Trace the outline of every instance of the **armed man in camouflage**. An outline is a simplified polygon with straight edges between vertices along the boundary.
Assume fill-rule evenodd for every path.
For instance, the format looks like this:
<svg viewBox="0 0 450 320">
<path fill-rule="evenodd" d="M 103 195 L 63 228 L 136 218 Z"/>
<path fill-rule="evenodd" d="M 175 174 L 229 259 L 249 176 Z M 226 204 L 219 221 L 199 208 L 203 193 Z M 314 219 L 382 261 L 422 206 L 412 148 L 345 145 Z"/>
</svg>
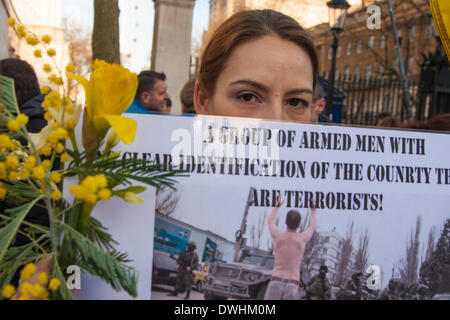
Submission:
<svg viewBox="0 0 450 320">
<path fill-rule="evenodd" d="M 400 289 L 401 288 L 401 284 L 400 280 L 396 279 L 391 279 L 389 282 L 388 286 L 380 295 L 377 299 L 378 300 L 402 300 Z"/>
<path fill-rule="evenodd" d="M 361 279 L 363 275 L 361 272 L 360 272 L 352 274 L 352 279 L 347 282 L 345 289 L 341 291 L 340 295 L 342 300 L 363 300 Z"/>
<path fill-rule="evenodd" d="M 193 242 L 191 240 L 188 244 L 187 249 L 180 254 L 177 260 L 179 267 L 177 275 L 177 280 L 176 285 L 173 292 L 168 295 L 171 296 L 177 296 L 178 293 L 183 291 L 183 283 L 185 286 L 186 294 L 184 298 L 185 300 L 189 299 L 191 288 L 192 290 L 193 278 L 193 272 L 194 268 L 198 265 L 199 260 L 197 255 L 195 251 L 197 245 Z"/>
<path fill-rule="evenodd" d="M 309 300 L 331 300 L 331 287 L 329 281 L 326 277 L 326 273 L 328 272 L 328 266 L 322 265 L 319 269 L 319 274 L 313 277 L 308 284 L 307 292 L 308 294 L 307 296 Z"/>
</svg>

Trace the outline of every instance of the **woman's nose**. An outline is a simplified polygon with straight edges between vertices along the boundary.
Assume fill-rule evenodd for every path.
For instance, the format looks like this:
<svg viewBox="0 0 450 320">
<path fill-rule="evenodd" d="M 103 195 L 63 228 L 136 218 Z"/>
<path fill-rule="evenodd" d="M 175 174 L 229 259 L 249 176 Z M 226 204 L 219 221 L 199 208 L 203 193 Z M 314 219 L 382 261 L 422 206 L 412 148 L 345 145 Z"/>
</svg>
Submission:
<svg viewBox="0 0 450 320">
<path fill-rule="evenodd" d="M 272 120 L 283 120 L 283 114 L 284 110 L 282 102 L 283 101 L 275 100 L 268 105 L 264 114 L 263 119 Z"/>
</svg>

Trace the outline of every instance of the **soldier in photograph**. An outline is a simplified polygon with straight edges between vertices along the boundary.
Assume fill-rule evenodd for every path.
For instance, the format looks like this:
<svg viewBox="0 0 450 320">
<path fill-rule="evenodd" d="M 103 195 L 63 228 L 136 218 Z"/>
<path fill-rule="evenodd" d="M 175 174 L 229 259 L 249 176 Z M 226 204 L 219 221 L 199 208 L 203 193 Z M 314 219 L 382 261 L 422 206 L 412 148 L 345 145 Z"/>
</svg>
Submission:
<svg viewBox="0 0 450 320">
<path fill-rule="evenodd" d="M 180 254 L 177 260 L 179 267 L 177 275 L 177 279 L 176 284 L 172 293 L 168 294 L 170 296 L 177 296 L 178 293 L 183 291 L 183 285 L 185 286 L 186 294 L 184 298 L 186 301 L 190 296 L 190 292 L 192 288 L 193 280 L 193 271 L 198 264 L 199 260 L 197 255 L 195 251 L 196 245 L 194 242 L 190 241 L 187 246 L 187 249 Z"/>
<path fill-rule="evenodd" d="M 363 274 L 360 272 L 352 274 L 352 279 L 348 281 L 346 285 L 344 290 L 342 290 L 340 294 L 342 300 L 361 300 L 363 299 L 361 278 L 362 278 Z"/>
<path fill-rule="evenodd" d="M 307 296 L 309 300 L 331 300 L 331 287 L 329 281 L 326 276 L 326 274 L 328 271 L 328 266 L 322 265 L 319 269 L 319 274 L 313 277 L 308 284 L 307 292 L 308 294 Z"/>
</svg>

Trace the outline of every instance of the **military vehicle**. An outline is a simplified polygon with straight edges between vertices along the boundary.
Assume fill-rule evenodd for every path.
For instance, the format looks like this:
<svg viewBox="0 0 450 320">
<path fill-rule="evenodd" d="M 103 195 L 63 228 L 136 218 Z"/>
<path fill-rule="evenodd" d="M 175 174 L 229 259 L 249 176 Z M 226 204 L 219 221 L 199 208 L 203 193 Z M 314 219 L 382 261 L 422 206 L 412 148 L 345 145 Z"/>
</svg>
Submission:
<svg viewBox="0 0 450 320">
<path fill-rule="evenodd" d="M 249 249 L 244 249 L 238 262 L 227 263 L 219 262 L 212 263 L 209 267 L 209 272 L 207 281 L 203 283 L 203 289 L 205 300 L 215 300 L 231 298 L 240 299 L 253 299 L 262 300 L 264 296 L 271 277 L 271 273 L 274 265 L 274 258 L 272 255 L 255 252 Z"/>
</svg>

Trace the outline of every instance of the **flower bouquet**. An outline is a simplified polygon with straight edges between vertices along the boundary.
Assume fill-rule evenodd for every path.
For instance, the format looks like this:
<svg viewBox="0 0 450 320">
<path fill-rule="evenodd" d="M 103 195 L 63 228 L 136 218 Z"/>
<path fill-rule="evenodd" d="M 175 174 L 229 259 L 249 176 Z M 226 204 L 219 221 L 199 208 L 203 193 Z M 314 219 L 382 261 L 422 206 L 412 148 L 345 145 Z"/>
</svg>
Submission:
<svg viewBox="0 0 450 320">
<path fill-rule="evenodd" d="M 173 188 L 175 171 L 163 171 L 161 167 L 141 159 L 122 159 L 114 149 L 120 141 L 129 144 L 133 142 L 137 126 L 136 121 L 121 116 L 133 100 L 138 84 L 137 75 L 122 67 L 97 60 L 93 64 L 89 80 L 73 74 L 73 66 L 66 67 L 66 76 L 79 82 L 84 88 L 86 99 L 84 107 L 75 104 L 65 95 L 63 76 L 56 66 L 44 65 L 44 70 L 50 74 L 49 79 L 57 89 L 43 88 L 41 92 L 46 95 L 42 104 L 48 124 L 37 134 L 30 133 L 26 128 L 28 117 L 20 112 L 15 95 L 13 80 L 0 75 L 0 202 L 8 209 L 0 211 L 0 298 L 27 299 L 74 299 L 66 281 L 65 272 L 70 265 L 77 265 L 82 270 L 100 278 L 106 282 L 115 290 L 124 290 L 133 297 L 137 296 L 137 272 L 128 265 L 127 254 L 119 252 L 113 247 L 117 244 L 104 226 L 91 215 L 98 201 L 107 201 L 112 197 L 120 197 L 126 202 L 134 204 L 144 202 L 137 195 L 146 189 L 142 184 L 158 188 L 164 186 Z M 48 47 L 51 41 L 50 36 L 44 36 L 40 39 L 10 18 L 7 23 L 31 46 L 41 45 L 43 50 L 35 49 L 35 56 L 40 57 L 44 51 L 52 59 L 56 51 Z M 48 226 L 36 223 L 26 218 L 31 210 L 39 210 L 48 216 Z M 69 188 L 74 200 L 65 199 L 61 191 L 64 176 L 78 182 Z M 82 142 L 78 140 L 74 130 L 82 116 Z M 26 239 L 25 244 L 18 246 L 14 244 L 18 237 Z M 18 286 L 10 284 L 17 274 L 21 276 Z M 132 185 L 133 181 L 140 185 Z"/>
</svg>

